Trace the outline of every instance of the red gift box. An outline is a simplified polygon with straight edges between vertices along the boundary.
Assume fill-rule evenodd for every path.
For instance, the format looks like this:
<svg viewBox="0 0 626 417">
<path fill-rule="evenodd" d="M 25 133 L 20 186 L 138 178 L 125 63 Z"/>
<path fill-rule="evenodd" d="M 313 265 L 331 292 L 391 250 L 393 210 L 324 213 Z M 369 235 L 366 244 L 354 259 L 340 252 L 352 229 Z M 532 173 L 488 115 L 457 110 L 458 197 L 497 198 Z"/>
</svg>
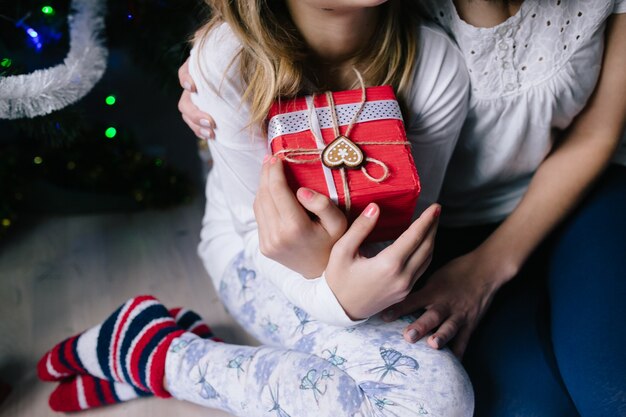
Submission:
<svg viewBox="0 0 626 417">
<path fill-rule="evenodd" d="M 400 108 L 392 88 L 388 85 L 360 90 L 336 92 L 329 97 L 323 95 L 309 96 L 275 102 L 268 115 L 268 139 L 272 154 L 279 156 L 285 161 L 285 172 L 290 187 L 295 191 L 300 187 L 307 187 L 328 196 L 342 208 L 351 222 L 361 213 L 370 202 L 376 202 L 381 207 L 381 215 L 376 227 L 367 240 L 371 242 L 395 239 L 410 225 L 420 190 L 419 179 L 407 139 Z"/>
</svg>

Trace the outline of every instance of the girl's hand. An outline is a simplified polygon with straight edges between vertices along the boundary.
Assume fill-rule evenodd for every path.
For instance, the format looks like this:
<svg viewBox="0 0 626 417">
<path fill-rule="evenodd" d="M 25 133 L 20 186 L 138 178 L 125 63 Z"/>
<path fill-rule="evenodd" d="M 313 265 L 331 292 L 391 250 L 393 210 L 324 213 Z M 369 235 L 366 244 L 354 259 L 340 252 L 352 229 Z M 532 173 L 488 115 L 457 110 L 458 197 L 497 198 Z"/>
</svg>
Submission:
<svg viewBox="0 0 626 417">
<path fill-rule="evenodd" d="M 496 263 L 487 261 L 475 251 L 455 259 L 434 273 L 423 288 L 411 294 L 404 300 L 383 312 L 382 319 L 388 322 L 392 321 L 403 315 L 423 310 L 423 314 L 404 329 L 404 339 L 413 343 L 432 332 L 427 341 L 431 347 L 438 349 L 448 344 L 455 356 L 462 357 L 472 333 L 490 304 L 500 285 L 498 280 L 485 279 L 496 275 L 490 269 L 495 267 Z"/>
<path fill-rule="evenodd" d="M 347 219 L 339 208 L 334 205 L 328 197 L 307 188 L 300 188 L 295 196 L 289 187 L 285 177 L 282 162 L 279 158 L 267 156 L 262 169 L 260 184 L 253 207 L 259 230 L 259 241 L 261 253 L 308 278 L 320 277 L 326 268 L 333 245 L 345 233 L 347 226 Z M 314 214 L 317 218 L 312 221 L 306 210 Z"/>
<path fill-rule="evenodd" d="M 355 221 L 344 235 L 333 247 L 325 274 L 328 284 L 349 317 L 356 319 L 368 317 L 379 312 L 389 306 L 405 299 L 418 279 L 425 271 L 431 260 L 440 209 L 440 205 L 432 205 L 391 245 L 372 258 L 366 258 L 359 253 L 359 247 L 373 229 L 380 214 L 380 208 L 372 202 Z"/>
<path fill-rule="evenodd" d="M 214 119 L 209 115 L 200 111 L 196 105 L 191 101 L 191 93 L 195 92 L 196 88 L 189 72 L 189 59 L 179 68 L 178 74 L 179 81 L 184 90 L 178 104 L 178 108 L 182 115 L 182 117 L 185 122 L 198 138 L 205 140 L 213 139 L 216 126 Z"/>
</svg>

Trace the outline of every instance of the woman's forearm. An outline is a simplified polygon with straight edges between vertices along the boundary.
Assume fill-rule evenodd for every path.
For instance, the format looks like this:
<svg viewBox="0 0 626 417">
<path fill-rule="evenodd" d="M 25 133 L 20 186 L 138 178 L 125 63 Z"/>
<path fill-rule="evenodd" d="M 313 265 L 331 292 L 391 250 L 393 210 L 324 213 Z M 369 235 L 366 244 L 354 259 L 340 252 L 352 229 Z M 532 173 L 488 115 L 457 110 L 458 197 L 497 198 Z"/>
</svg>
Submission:
<svg viewBox="0 0 626 417">
<path fill-rule="evenodd" d="M 554 228 L 570 213 L 608 164 L 620 141 L 626 116 L 626 30 L 626 15 L 615 15 L 607 28 L 607 41 L 601 74 L 594 93 L 584 109 L 565 133 L 560 143 L 541 165 L 535 174 L 525 195 L 515 210 L 489 238 L 476 251 L 485 260 L 498 263 L 496 280 L 505 281 L 513 277 L 531 253 Z"/>
</svg>

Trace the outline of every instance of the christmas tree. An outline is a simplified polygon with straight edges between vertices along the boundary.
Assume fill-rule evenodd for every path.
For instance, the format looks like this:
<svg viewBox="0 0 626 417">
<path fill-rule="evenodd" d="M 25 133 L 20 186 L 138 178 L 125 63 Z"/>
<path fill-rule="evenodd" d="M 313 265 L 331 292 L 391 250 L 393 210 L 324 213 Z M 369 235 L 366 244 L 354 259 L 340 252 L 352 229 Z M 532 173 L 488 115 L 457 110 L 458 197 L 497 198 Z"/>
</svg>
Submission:
<svg viewBox="0 0 626 417">
<path fill-rule="evenodd" d="M 106 75 L 122 58 L 132 57 L 132 63 L 125 65 L 149 75 L 157 92 L 163 96 L 176 97 L 180 94 L 176 73 L 188 53 L 188 38 L 207 17 L 203 3 L 197 0 L 110 0 L 52 0 L 48 1 L 18 0 L 10 3 L 0 2 L 0 137 L 0 238 L 12 230 L 23 213 L 71 205 L 75 211 L 164 207 L 189 200 L 196 188 L 188 176 L 171 166 L 160 152 L 151 151 L 136 125 L 129 121 L 128 108 L 123 112 L 119 110 L 120 102 L 128 101 L 133 92 L 117 84 L 117 79 Z"/>
</svg>

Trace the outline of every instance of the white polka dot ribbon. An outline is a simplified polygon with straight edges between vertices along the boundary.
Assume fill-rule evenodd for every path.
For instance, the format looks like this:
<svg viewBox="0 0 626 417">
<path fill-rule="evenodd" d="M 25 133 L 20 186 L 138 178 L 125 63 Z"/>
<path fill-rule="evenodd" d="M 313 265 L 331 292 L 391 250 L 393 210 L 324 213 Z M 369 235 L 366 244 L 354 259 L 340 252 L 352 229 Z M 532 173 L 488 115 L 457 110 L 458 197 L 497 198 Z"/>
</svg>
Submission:
<svg viewBox="0 0 626 417">
<path fill-rule="evenodd" d="M 311 129 L 309 121 L 309 109 L 287 113 L 279 114 L 271 118 L 268 125 L 268 139 L 270 142 L 277 137 L 284 135 L 307 131 Z M 367 102 L 357 120 L 357 123 L 380 120 L 390 119 L 403 120 L 399 105 L 396 100 L 380 100 Z M 358 111 L 360 105 L 359 103 L 336 105 L 337 117 L 340 126 L 345 126 L 350 123 L 354 114 Z M 330 107 L 315 108 L 320 129 L 332 128 L 333 125 Z"/>
</svg>

